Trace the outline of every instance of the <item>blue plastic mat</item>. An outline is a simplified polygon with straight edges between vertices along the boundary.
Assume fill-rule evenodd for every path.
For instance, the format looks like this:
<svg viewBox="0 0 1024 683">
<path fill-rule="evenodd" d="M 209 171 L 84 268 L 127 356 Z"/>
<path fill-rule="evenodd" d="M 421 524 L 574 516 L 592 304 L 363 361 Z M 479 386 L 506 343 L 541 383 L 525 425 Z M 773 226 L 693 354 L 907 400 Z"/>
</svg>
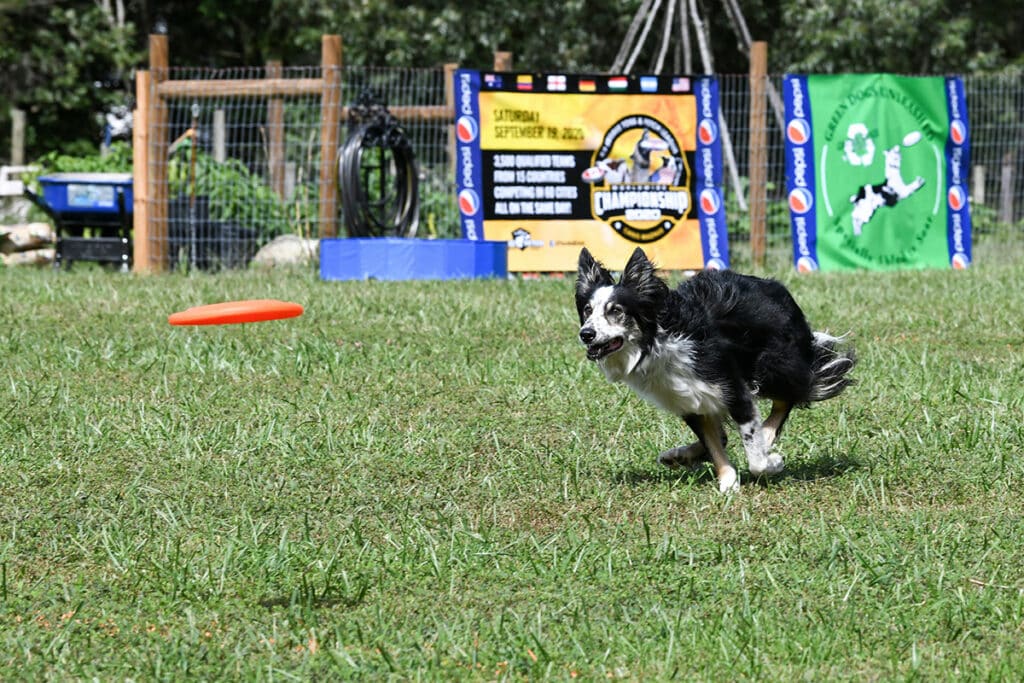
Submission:
<svg viewBox="0 0 1024 683">
<path fill-rule="evenodd" d="M 508 245 L 504 242 L 465 240 L 433 240 L 390 238 L 349 238 L 345 239 L 321 239 L 320 244 L 320 267 L 322 280 L 437 280 L 483 278 L 506 278 L 508 273 L 507 258 Z"/>
</svg>

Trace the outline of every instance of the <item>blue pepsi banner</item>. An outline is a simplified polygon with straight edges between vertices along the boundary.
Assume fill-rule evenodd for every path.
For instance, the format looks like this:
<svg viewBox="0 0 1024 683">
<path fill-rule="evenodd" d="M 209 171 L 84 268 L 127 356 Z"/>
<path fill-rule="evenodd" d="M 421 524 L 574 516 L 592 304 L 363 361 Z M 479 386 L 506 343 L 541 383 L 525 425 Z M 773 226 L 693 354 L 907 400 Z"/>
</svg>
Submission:
<svg viewBox="0 0 1024 683">
<path fill-rule="evenodd" d="M 719 135 L 718 84 L 714 78 L 657 75 L 625 76 L 565 74 L 532 74 L 459 70 L 455 74 L 456 110 L 455 114 L 457 191 L 463 237 L 501 241 L 509 245 L 509 271 L 574 271 L 581 246 L 587 246 L 597 258 L 611 264 L 624 263 L 639 244 L 660 267 L 668 269 L 726 268 L 729 263 L 722 185 L 722 155 Z"/>
<path fill-rule="evenodd" d="M 788 199 L 793 237 L 794 265 L 799 271 L 921 268 L 936 267 L 967 268 L 971 261 L 971 227 L 966 175 L 969 164 L 970 138 L 962 80 L 952 77 L 904 77 L 885 74 L 815 76 L 790 74 L 783 77 L 786 121 L 785 148 Z"/>
</svg>

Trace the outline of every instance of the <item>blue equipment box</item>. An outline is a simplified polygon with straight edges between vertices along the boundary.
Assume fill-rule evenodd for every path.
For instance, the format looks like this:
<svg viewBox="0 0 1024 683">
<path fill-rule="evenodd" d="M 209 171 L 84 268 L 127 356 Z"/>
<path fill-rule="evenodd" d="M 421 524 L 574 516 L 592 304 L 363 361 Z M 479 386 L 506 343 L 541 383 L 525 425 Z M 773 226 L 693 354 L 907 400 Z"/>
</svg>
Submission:
<svg viewBox="0 0 1024 683">
<path fill-rule="evenodd" d="M 506 278 L 508 274 L 507 257 L 508 246 L 506 242 L 465 240 L 437 240 L 392 238 L 340 238 L 320 240 L 320 262 L 321 278 L 325 280 L 438 280 L 484 278 Z"/>
<path fill-rule="evenodd" d="M 56 214 L 111 214 L 117 216 L 120 212 L 118 198 L 119 193 L 123 193 L 125 213 L 129 214 L 133 213 L 133 176 L 129 173 L 54 173 L 38 178 L 42 191 L 43 200 Z"/>
</svg>

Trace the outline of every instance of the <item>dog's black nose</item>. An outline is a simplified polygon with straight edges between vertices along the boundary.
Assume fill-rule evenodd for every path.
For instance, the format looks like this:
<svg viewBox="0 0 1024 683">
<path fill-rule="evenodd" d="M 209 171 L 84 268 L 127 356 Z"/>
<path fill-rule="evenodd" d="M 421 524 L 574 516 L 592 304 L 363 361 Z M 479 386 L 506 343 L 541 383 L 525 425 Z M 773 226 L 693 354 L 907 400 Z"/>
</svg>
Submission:
<svg viewBox="0 0 1024 683">
<path fill-rule="evenodd" d="M 579 337 L 584 344 L 589 344 L 593 342 L 596 337 L 596 333 L 593 329 L 584 327 L 580 330 Z"/>
</svg>

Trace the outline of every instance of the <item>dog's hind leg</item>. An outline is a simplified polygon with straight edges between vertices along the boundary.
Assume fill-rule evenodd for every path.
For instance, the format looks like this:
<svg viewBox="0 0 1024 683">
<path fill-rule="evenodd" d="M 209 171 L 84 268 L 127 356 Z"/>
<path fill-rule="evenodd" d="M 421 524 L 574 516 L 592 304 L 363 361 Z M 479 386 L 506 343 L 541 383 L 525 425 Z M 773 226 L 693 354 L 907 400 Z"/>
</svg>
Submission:
<svg viewBox="0 0 1024 683">
<path fill-rule="evenodd" d="M 738 491 L 740 483 L 739 476 L 727 456 L 724 444 L 724 433 L 720 419 L 712 416 L 700 416 L 699 418 L 703 442 L 712 459 L 718 479 L 720 493 L 732 493 Z"/>
<path fill-rule="evenodd" d="M 763 428 L 766 450 L 770 452 L 782 429 L 793 407 L 791 402 L 776 399 L 772 401 L 772 408 L 770 414 L 763 424 Z"/>
<path fill-rule="evenodd" d="M 768 452 L 767 438 L 756 403 L 750 396 L 745 399 L 741 399 L 731 412 L 739 427 L 750 473 L 755 477 L 779 473 L 783 468 L 783 461 L 780 455 Z"/>
<path fill-rule="evenodd" d="M 659 463 L 670 468 L 689 467 L 703 461 L 710 461 L 710 456 L 704 442 L 704 435 L 700 416 L 691 415 L 683 418 L 685 422 L 697 437 L 698 441 L 689 445 L 676 447 L 663 451 L 658 458 Z M 726 436 L 723 430 L 722 435 L 722 446 L 726 446 Z"/>
</svg>

